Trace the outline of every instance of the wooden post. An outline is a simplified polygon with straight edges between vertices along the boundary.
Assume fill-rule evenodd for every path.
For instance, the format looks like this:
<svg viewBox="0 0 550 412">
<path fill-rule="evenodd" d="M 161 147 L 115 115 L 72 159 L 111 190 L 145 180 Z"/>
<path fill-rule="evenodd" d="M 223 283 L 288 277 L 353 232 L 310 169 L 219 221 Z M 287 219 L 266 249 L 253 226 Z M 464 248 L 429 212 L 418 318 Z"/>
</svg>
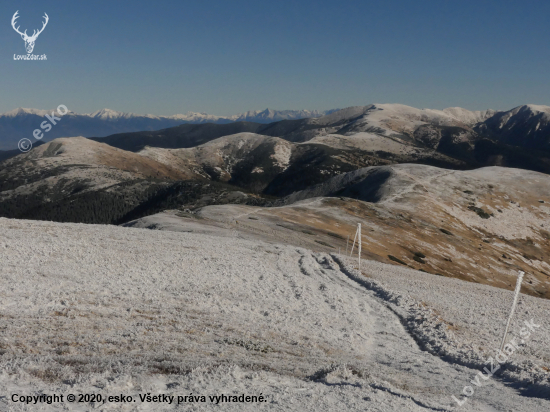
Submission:
<svg viewBox="0 0 550 412">
<path fill-rule="evenodd" d="M 350 235 L 348 233 L 346 248 L 346 253 L 345 253 L 347 256 L 349 244 L 349 239 Z"/>
</svg>

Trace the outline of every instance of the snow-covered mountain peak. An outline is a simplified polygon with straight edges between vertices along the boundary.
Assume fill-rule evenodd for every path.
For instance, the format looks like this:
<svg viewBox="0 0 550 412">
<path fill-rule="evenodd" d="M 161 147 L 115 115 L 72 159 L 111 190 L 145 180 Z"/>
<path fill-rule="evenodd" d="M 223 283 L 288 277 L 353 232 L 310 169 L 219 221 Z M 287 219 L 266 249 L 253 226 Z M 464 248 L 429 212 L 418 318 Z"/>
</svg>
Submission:
<svg viewBox="0 0 550 412">
<path fill-rule="evenodd" d="M 87 115 L 90 117 L 102 119 L 114 119 L 123 117 L 127 117 L 129 114 L 121 112 L 120 112 L 106 108 L 102 109 Z M 134 116 L 136 115 L 131 115 Z"/>
<path fill-rule="evenodd" d="M 527 112 L 529 111 L 535 114 L 542 113 L 550 114 L 550 106 L 540 105 L 529 104 L 527 105 L 521 106 L 516 109 L 519 109 L 518 112 Z"/>
<path fill-rule="evenodd" d="M 165 117 L 168 119 L 180 120 L 184 122 L 198 123 L 211 122 L 216 122 L 223 118 L 219 117 L 221 116 L 211 115 L 206 113 L 202 113 L 189 111 L 185 114 L 177 114 Z"/>
<path fill-rule="evenodd" d="M 550 120 L 550 107 L 541 105 L 528 104 L 526 105 L 519 106 L 511 110 L 505 112 L 501 112 L 498 117 L 499 128 L 508 128 L 514 126 L 518 119 L 521 118 L 523 122 L 524 122 L 536 117 L 542 120 L 544 120 L 547 124 Z M 511 122 L 514 124 L 509 124 Z"/>
<path fill-rule="evenodd" d="M 19 107 L 19 108 L 12 110 L 1 115 L 0 116 L 10 117 L 14 117 L 24 115 L 29 115 L 29 114 L 42 116 L 48 113 L 48 111 L 46 110 L 42 110 L 29 108 L 25 108 Z"/>
</svg>

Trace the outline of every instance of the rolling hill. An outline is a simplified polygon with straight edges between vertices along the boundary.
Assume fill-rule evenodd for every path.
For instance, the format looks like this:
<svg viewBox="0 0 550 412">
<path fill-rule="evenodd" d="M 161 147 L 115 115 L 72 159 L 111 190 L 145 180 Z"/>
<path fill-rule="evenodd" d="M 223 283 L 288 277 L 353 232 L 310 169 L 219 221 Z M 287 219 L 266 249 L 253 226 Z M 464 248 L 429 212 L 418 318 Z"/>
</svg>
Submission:
<svg viewBox="0 0 550 412">
<path fill-rule="evenodd" d="M 545 149 L 550 137 L 550 129 L 541 128 L 532 136 L 529 115 L 523 118 L 524 123 L 514 118 L 510 122 L 516 125 L 513 129 L 496 129 L 494 124 L 504 113 L 491 111 L 473 112 L 458 108 L 451 108 L 443 110 L 417 109 L 405 105 L 383 104 L 346 108 L 321 117 L 296 120 L 287 120 L 266 124 L 251 123 L 187 125 L 157 131 L 119 134 L 95 140 L 126 150 L 138 152 L 146 147 L 169 148 L 189 148 L 221 137 L 244 132 L 276 137 L 295 143 L 320 143 L 330 147 L 359 149 L 377 153 L 377 157 L 386 158 L 416 149 L 435 151 L 439 156 L 423 156 L 422 163 L 462 169 L 486 166 L 501 166 L 527 169 L 550 174 L 550 151 Z M 532 105 L 515 109 L 511 112 L 531 112 Z M 454 160 L 446 165 L 439 163 L 441 156 Z M 404 162 L 417 162 L 413 155 Z"/>
<path fill-rule="evenodd" d="M 236 232 L 245 239 L 269 241 L 328 252 L 344 251 L 352 245 L 346 243 L 349 235 L 352 242 L 357 223 L 363 223 L 363 253 L 365 258 L 412 268 L 430 273 L 508 289 L 514 289 L 517 270 L 523 270 L 528 274 L 522 291 L 540 297 L 550 298 L 550 177 L 544 174 L 516 169 L 491 167 L 468 171 L 456 171 L 421 165 L 403 164 L 399 165 L 370 167 L 335 176 L 323 183 L 295 193 L 272 203 L 272 207 L 257 207 L 242 205 L 220 205 L 195 208 L 191 205 L 184 205 L 191 213 L 172 212 L 143 218 L 127 224 L 135 227 L 202 232 L 225 229 L 229 234 Z"/>
<path fill-rule="evenodd" d="M 415 160 L 450 167 L 460 167 L 459 163 L 430 149 L 408 147 L 401 153 L 379 153 L 375 150 L 359 150 L 355 147 L 338 147 L 317 143 L 292 143 L 279 138 L 246 133 L 241 133 L 216 139 L 199 146 L 183 149 L 165 149 L 148 147 L 137 153 L 120 149 L 82 137 L 57 139 L 0 163 L 0 217 L 27 218 L 90 223 L 118 223 L 189 203 L 204 205 L 234 202 L 250 204 L 262 204 L 322 182 L 333 176 L 363 167 Z"/>
</svg>

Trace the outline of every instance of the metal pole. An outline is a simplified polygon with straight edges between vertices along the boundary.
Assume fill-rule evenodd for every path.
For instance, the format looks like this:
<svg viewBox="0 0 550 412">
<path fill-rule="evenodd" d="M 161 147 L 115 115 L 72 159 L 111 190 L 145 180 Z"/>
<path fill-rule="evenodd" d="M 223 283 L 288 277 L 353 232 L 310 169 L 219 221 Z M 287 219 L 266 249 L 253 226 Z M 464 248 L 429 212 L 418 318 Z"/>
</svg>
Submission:
<svg viewBox="0 0 550 412">
<path fill-rule="evenodd" d="M 351 251 L 350 250 L 350 254 L 349 256 L 351 257 L 353 253 L 354 248 L 357 237 L 357 230 L 355 234 L 354 240 Z"/>
<path fill-rule="evenodd" d="M 359 271 L 361 268 L 361 256 L 362 242 L 361 229 L 361 225 L 362 224 L 358 223 L 358 263 Z"/>
<path fill-rule="evenodd" d="M 349 244 L 349 239 L 350 235 L 348 233 L 346 248 L 346 255 L 347 255 Z"/>
<path fill-rule="evenodd" d="M 502 351 L 506 343 L 506 339 L 508 332 L 514 313 L 518 298 L 520 293 L 522 281 L 524 276 L 524 272 L 519 270 L 519 274 L 514 294 L 514 298 L 510 314 L 507 323 L 501 345 L 500 350 L 501 351 Z"/>
</svg>

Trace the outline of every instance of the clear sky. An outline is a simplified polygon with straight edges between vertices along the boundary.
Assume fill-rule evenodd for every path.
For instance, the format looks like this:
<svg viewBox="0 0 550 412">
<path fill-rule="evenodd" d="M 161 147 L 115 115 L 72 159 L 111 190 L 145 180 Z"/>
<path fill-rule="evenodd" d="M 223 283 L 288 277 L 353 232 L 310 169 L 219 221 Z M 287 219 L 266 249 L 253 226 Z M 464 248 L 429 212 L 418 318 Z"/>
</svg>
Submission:
<svg viewBox="0 0 550 412">
<path fill-rule="evenodd" d="M 327 109 L 374 103 L 399 103 L 420 107 L 441 108 L 458 105 L 473 110 L 487 109 L 508 109 L 526 103 L 550 105 L 550 1 L 468 0 L 301 1 L 271 0 L 175 1 L 169 0 L 21 1 L 3 0 L 0 4 L 0 113 L 22 106 L 48 110 L 62 104 L 77 112 L 91 112 L 105 107 L 120 111 L 168 115 L 195 111 L 226 115 L 257 109 Z M 14 61 L 13 54 L 26 54 L 23 40 L 11 27 L 11 17 L 19 9 L 21 30 L 39 29 L 44 11 L 51 17 L 48 26 L 36 41 L 34 54 L 47 54 L 47 61 Z"/>
</svg>

